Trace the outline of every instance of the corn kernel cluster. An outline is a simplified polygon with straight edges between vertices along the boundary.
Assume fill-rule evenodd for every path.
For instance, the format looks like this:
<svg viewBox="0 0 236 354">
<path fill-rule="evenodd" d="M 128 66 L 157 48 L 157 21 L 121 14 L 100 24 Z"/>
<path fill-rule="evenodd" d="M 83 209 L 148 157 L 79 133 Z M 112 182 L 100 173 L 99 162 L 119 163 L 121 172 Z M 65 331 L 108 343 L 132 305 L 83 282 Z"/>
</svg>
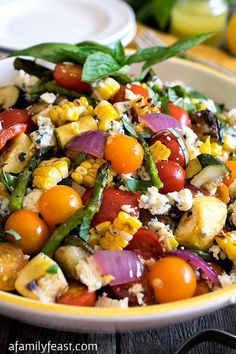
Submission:
<svg viewBox="0 0 236 354">
<path fill-rule="evenodd" d="M 70 160 L 68 158 L 64 157 L 62 158 L 53 158 L 49 160 L 42 161 L 39 165 L 33 172 L 33 186 L 39 188 L 46 190 L 51 188 L 57 185 L 63 178 L 67 178 L 69 175 Z"/>
<path fill-rule="evenodd" d="M 139 97 L 139 98 L 133 101 L 132 104 L 133 108 L 135 112 L 138 116 L 142 116 L 151 113 L 155 113 L 160 112 L 159 108 L 158 107 L 151 98 L 149 98 Z"/>
<path fill-rule="evenodd" d="M 120 116 L 112 104 L 105 100 L 103 100 L 97 105 L 94 111 L 94 112 L 99 120 L 98 127 L 98 129 L 103 131 L 107 131 L 110 129 L 111 129 L 113 119 L 114 120 L 120 120 Z"/>
<path fill-rule="evenodd" d="M 167 146 L 163 144 L 159 141 L 157 141 L 152 145 L 151 145 L 150 149 L 153 159 L 155 163 L 159 161 L 166 160 L 168 159 L 171 153 L 171 151 L 170 149 L 166 147 Z"/>
<path fill-rule="evenodd" d="M 218 157 L 222 156 L 223 152 L 223 148 L 221 144 L 220 143 L 212 142 L 211 144 L 210 137 L 208 137 L 205 142 L 201 145 L 199 149 L 201 153 L 208 154 L 210 154 L 216 157 Z"/>
<path fill-rule="evenodd" d="M 120 84 L 115 80 L 112 78 L 108 77 L 98 81 L 95 88 L 93 90 L 93 97 L 98 100 L 100 101 L 104 100 L 108 100 L 114 96 L 119 90 L 120 88 Z"/>
<path fill-rule="evenodd" d="M 93 115 L 93 107 L 89 105 L 88 100 L 84 97 L 79 98 L 81 99 L 77 99 L 72 102 L 68 101 L 67 103 L 64 103 L 53 108 L 49 110 L 48 115 L 49 117 L 52 121 L 55 126 L 59 126 L 63 125 L 67 122 L 73 122 L 78 121 L 80 117 L 87 115 Z"/>
<path fill-rule="evenodd" d="M 126 247 L 131 239 L 132 241 L 133 236 L 143 224 L 136 218 L 122 211 L 121 211 L 116 218 L 113 223 L 108 221 L 100 224 L 90 230 L 91 236 L 89 240 L 90 244 L 99 244 L 103 249 L 112 250 L 121 250 Z"/>
</svg>

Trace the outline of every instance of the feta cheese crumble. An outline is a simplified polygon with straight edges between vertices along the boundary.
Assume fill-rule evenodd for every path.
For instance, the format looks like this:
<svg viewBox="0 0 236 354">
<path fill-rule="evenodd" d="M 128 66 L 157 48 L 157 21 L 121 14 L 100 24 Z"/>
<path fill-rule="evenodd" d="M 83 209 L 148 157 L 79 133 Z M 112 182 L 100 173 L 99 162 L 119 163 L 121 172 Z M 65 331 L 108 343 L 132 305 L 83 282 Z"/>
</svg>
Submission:
<svg viewBox="0 0 236 354">
<path fill-rule="evenodd" d="M 7 199 L 0 199 L 0 216 L 4 218 L 10 215 L 11 213 L 10 209 L 9 208 L 9 200 Z"/>
<path fill-rule="evenodd" d="M 39 116 L 37 120 L 38 128 L 39 129 L 35 131 L 30 134 L 31 139 L 36 146 L 37 150 L 38 149 L 45 147 L 55 146 L 56 142 L 56 140 L 54 134 L 54 126 L 52 123 L 50 118 Z"/>
<path fill-rule="evenodd" d="M 143 301 L 144 296 L 143 292 L 144 290 L 143 286 L 141 285 L 143 284 L 137 283 L 135 284 L 131 287 L 128 289 L 129 294 L 134 295 L 136 296 L 138 304 L 141 305 L 145 304 L 144 303 L 144 299 Z"/>
<path fill-rule="evenodd" d="M 26 99 L 30 100 L 30 92 L 35 84 L 38 82 L 39 78 L 33 75 L 31 75 L 22 70 L 23 69 L 19 70 L 18 75 L 15 81 L 16 86 L 17 86 L 26 93 Z"/>
<path fill-rule="evenodd" d="M 178 209 L 182 211 L 186 211 L 192 208 L 193 203 L 193 199 L 191 191 L 188 189 L 186 188 L 179 191 L 180 192 L 176 192 L 168 193 L 167 195 L 169 199 L 170 204 L 172 205 L 176 205 Z"/>
<path fill-rule="evenodd" d="M 151 187 L 149 188 L 148 188 L 146 193 L 141 195 L 139 203 L 139 207 L 145 209 L 149 209 L 152 215 L 160 215 L 167 214 L 171 207 L 168 197 L 158 192 L 160 191 L 155 187 Z"/>
<path fill-rule="evenodd" d="M 128 299 L 127 297 L 121 300 L 117 300 L 109 298 L 108 298 L 106 293 L 102 293 L 104 294 L 100 297 L 98 299 L 95 303 L 95 307 L 104 308 L 128 308 Z"/>
<path fill-rule="evenodd" d="M 149 228 L 158 233 L 159 239 L 160 241 L 169 240 L 170 238 L 174 238 L 174 236 L 172 230 L 171 230 L 169 225 L 159 221 L 158 220 L 157 218 L 152 218 L 150 222 L 148 224 Z"/>
<path fill-rule="evenodd" d="M 53 104 L 54 103 L 56 99 L 56 95 L 53 93 L 52 93 L 47 92 L 43 93 L 40 97 L 42 101 L 49 104 Z"/>
<path fill-rule="evenodd" d="M 122 121 L 118 121 L 114 120 L 111 123 L 111 127 L 108 132 L 111 136 L 122 135 L 126 134 L 125 133 L 123 127 Z"/>
<path fill-rule="evenodd" d="M 229 275 L 225 272 L 224 272 L 220 275 L 218 275 L 218 277 L 223 288 L 224 288 L 231 285 L 236 284 L 236 274 L 235 272 L 231 272 Z"/>
</svg>

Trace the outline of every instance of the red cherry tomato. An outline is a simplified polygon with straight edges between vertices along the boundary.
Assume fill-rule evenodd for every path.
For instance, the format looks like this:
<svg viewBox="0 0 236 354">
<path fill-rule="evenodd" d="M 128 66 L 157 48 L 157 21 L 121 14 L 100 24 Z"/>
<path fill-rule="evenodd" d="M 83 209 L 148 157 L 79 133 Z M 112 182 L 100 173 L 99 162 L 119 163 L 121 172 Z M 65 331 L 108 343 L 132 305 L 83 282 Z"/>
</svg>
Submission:
<svg viewBox="0 0 236 354">
<path fill-rule="evenodd" d="M 165 129 L 156 133 L 152 139 L 151 144 L 151 145 L 155 143 L 157 141 L 159 141 L 171 150 L 171 154 L 168 160 L 174 161 L 178 163 L 183 169 L 186 165 L 186 161 L 183 149 L 180 144 L 177 138 L 169 130 Z M 185 143 L 182 138 L 180 136 L 179 139 L 182 139 L 183 146 L 185 146 Z M 187 146 L 186 149 L 186 153 L 188 154 L 187 150 Z"/>
<path fill-rule="evenodd" d="M 5 145 L 8 140 L 12 140 L 13 139 L 22 133 L 26 131 L 27 127 L 27 125 L 25 124 L 18 124 L 10 127 L 1 131 L 0 132 L 0 149 L 2 149 Z"/>
<path fill-rule="evenodd" d="M 139 305 L 138 303 L 137 296 L 129 292 L 129 290 L 133 285 L 138 283 L 142 285 L 143 289 L 142 293 L 144 294 L 143 300 L 145 304 L 153 304 L 156 302 L 155 297 L 154 291 L 149 281 L 148 276 L 148 270 L 145 266 L 144 271 L 142 278 L 138 281 L 134 283 L 132 283 L 116 286 L 112 286 L 111 288 L 113 292 L 119 299 L 123 299 L 127 297 L 128 297 L 129 301 L 129 305 Z"/>
<path fill-rule="evenodd" d="M 141 86 L 136 84 L 128 84 L 126 85 L 121 87 L 120 89 L 114 97 L 112 101 L 115 102 L 122 102 L 126 100 L 125 97 L 126 89 L 130 90 L 131 91 L 136 95 L 139 95 L 145 98 L 149 97 L 149 94 L 147 90 Z"/>
<path fill-rule="evenodd" d="M 89 90 L 90 86 L 88 83 L 82 81 L 81 76 L 82 78 L 82 66 L 73 64 L 57 64 L 54 69 L 53 75 L 55 80 L 57 84 L 67 89 L 79 92 L 84 92 Z"/>
<path fill-rule="evenodd" d="M 151 259 L 152 258 L 158 258 L 159 256 L 163 256 L 164 251 L 164 247 L 163 246 L 159 240 L 158 237 L 154 231 L 149 229 L 144 228 L 140 228 L 134 235 L 132 240 L 130 241 L 128 247 L 127 245 L 127 249 L 132 250 L 133 250 L 137 253 L 142 256 L 143 255 L 149 254 Z"/>
<path fill-rule="evenodd" d="M 168 107 L 169 111 L 169 114 L 174 118 L 179 121 L 182 125 L 185 125 L 191 128 L 191 121 L 187 112 L 181 107 L 172 103 L 169 103 Z"/>
<path fill-rule="evenodd" d="M 113 222 L 116 217 L 121 210 L 122 205 L 130 205 L 134 210 L 134 216 L 139 216 L 139 204 L 138 200 L 140 196 L 140 193 L 134 193 L 126 191 L 117 190 L 109 189 L 105 189 L 103 193 L 103 197 L 102 204 L 99 211 L 93 219 L 92 226 L 94 226 L 105 221 Z M 84 205 L 90 197 L 92 193 L 92 190 L 87 190 L 82 199 Z"/>
<path fill-rule="evenodd" d="M 0 114 L 0 121 L 2 129 L 6 129 L 15 125 L 20 124 L 26 124 L 27 126 L 26 133 L 29 133 L 32 129 L 34 127 L 34 123 L 31 118 L 29 114 L 26 110 L 16 109 L 11 109 L 11 108 L 5 111 Z"/>
<path fill-rule="evenodd" d="M 65 305 L 76 306 L 85 306 L 89 307 L 93 306 L 96 300 L 96 292 L 89 292 L 87 287 L 78 283 L 74 282 L 70 282 L 69 289 L 58 299 L 58 303 Z"/>
<path fill-rule="evenodd" d="M 159 175 L 160 178 L 164 185 L 164 186 L 160 191 L 161 193 L 166 194 L 170 192 L 179 191 L 183 188 L 184 188 L 185 182 L 185 172 L 183 168 L 177 163 L 173 161 L 161 161 L 157 163 L 157 167 Z"/>
</svg>

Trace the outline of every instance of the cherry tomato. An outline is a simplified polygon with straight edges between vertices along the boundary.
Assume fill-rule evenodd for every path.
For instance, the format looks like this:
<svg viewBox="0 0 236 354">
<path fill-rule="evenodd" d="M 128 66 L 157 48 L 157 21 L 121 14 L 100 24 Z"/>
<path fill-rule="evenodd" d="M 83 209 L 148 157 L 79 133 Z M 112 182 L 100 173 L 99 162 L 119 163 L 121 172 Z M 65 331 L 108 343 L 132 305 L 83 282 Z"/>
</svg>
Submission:
<svg viewBox="0 0 236 354">
<path fill-rule="evenodd" d="M 0 243 L 0 290 L 11 291 L 15 289 L 15 282 L 17 277 L 19 273 L 26 264 L 28 262 L 27 257 L 23 254 L 22 250 L 13 244 L 8 242 Z"/>
<path fill-rule="evenodd" d="M 187 112 L 181 107 L 172 103 L 169 103 L 168 107 L 169 111 L 169 114 L 174 118 L 179 121 L 182 125 L 185 125 L 191 128 L 191 121 Z"/>
<path fill-rule="evenodd" d="M 231 170 L 231 177 L 226 179 L 224 179 L 224 185 L 225 183 L 228 187 L 236 178 L 236 161 L 226 161 L 225 163 L 227 167 Z"/>
<path fill-rule="evenodd" d="M 153 304 L 156 302 L 155 299 L 154 291 L 149 281 L 148 276 L 148 271 L 147 267 L 144 267 L 144 271 L 143 275 L 141 279 L 134 283 L 125 284 L 117 286 L 112 286 L 111 288 L 113 292 L 119 299 L 123 299 L 127 297 L 129 301 L 129 305 L 139 305 L 138 300 L 136 295 L 129 291 L 130 288 L 137 283 L 142 285 L 143 290 L 142 292 L 144 295 L 143 300 L 145 304 Z"/>
<path fill-rule="evenodd" d="M 21 210 L 15 212 L 10 215 L 6 222 L 5 226 L 5 230 L 11 229 L 17 232 L 21 237 L 21 239 L 17 243 L 22 249 L 25 254 L 34 254 L 40 251 L 47 239 L 49 235 L 49 230 L 47 226 L 41 218 L 34 212 L 30 210 Z M 9 240 L 12 240 L 12 236 L 8 235 Z"/>
<path fill-rule="evenodd" d="M 3 130 L 19 124 L 26 124 L 27 126 L 26 133 L 27 133 L 31 132 L 34 126 L 34 122 L 32 121 L 31 117 L 27 111 L 26 110 L 18 109 L 13 109 L 11 108 L 1 113 L 0 114 L 0 122 Z"/>
<path fill-rule="evenodd" d="M 53 75 L 55 80 L 57 84 L 67 89 L 72 90 L 78 92 L 85 92 L 89 90 L 90 86 L 88 83 L 82 81 L 82 66 L 73 64 L 57 64 L 54 69 Z"/>
<path fill-rule="evenodd" d="M 105 149 L 105 159 L 111 161 L 111 167 L 118 173 L 123 174 L 131 173 L 135 171 L 140 168 L 143 160 L 144 152 L 142 147 L 139 143 L 135 138 L 123 135 L 119 135 L 113 136 L 108 137 Z"/>
<path fill-rule="evenodd" d="M 200 188 L 194 186 L 189 183 L 188 184 L 186 181 L 184 189 L 185 188 L 189 189 L 192 193 L 192 196 L 195 197 L 195 196 L 200 194 L 200 193 L 206 196 L 209 196 L 210 194 L 210 192 L 209 191 L 205 189 L 200 187 Z"/>
<path fill-rule="evenodd" d="M 165 129 L 156 133 L 152 139 L 151 144 L 153 144 L 157 141 L 159 141 L 172 151 L 168 159 L 169 160 L 176 162 L 182 167 L 185 168 L 186 164 L 186 161 L 183 149 L 178 141 L 178 139 L 169 130 Z M 182 139 L 183 146 L 185 146 L 186 148 L 186 152 L 188 155 L 186 144 L 180 136 L 179 139 Z"/>
<path fill-rule="evenodd" d="M 183 168 L 177 163 L 173 161 L 161 161 L 157 163 L 157 167 L 159 175 L 160 178 L 164 185 L 164 186 L 160 191 L 161 193 L 166 194 L 170 192 L 179 191 L 183 188 L 184 188 L 185 182 L 185 172 Z"/>
<path fill-rule="evenodd" d="M 72 188 L 68 186 L 63 185 L 59 185 L 52 188 L 48 190 L 43 193 L 39 200 L 39 211 L 45 221 L 48 225 L 53 226 L 62 223 L 72 215 L 79 209 L 82 207 L 82 202 L 81 198 L 77 192 Z"/>
<path fill-rule="evenodd" d="M 151 259 L 151 257 L 155 258 L 158 257 L 163 256 L 164 251 L 164 247 L 163 246 L 159 240 L 158 237 L 154 231 L 149 229 L 144 228 L 140 228 L 134 235 L 132 240 L 130 241 L 128 247 L 127 245 L 127 249 L 137 251 L 135 252 L 141 255 L 144 254 L 149 254 Z"/>
<path fill-rule="evenodd" d="M 93 306 L 96 300 L 96 292 L 89 292 L 87 287 L 74 281 L 69 284 L 69 288 L 63 295 L 59 297 L 58 302 L 59 303 L 64 305 L 77 306 L 85 306 L 89 307 Z"/>
<path fill-rule="evenodd" d="M 134 193 L 126 191 L 111 189 L 105 189 L 103 193 L 103 197 L 101 206 L 98 213 L 94 216 L 92 223 L 92 227 L 105 221 L 113 222 L 116 217 L 121 210 L 122 205 L 130 205 L 134 212 L 134 216 L 139 217 L 139 204 L 138 200 L 140 197 L 140 192 Z M 82 199 L 84 204 L 86 204 L 92 194 L 92 190 L 87 190 L 85 194 L 83 195 Z"/>
<path fill-rule="evenodd" d="M 27 125 L 25 124 L 16 124 L 18 125 L 14 125 L 1 131 L 0 132 L 0 149 L 2 149 L 4 147 L 8 140 L 12 140 L 13 139 L 22 133 L 26 131 Z"/>
<path fill-rule="evenodd" d="M 151 268 L 149 274 L 149 280 L 154 289 L 156 300 L 160 303 L 165 303 L 189 298 L 193 296 L 196 290 L 197 281 L 195 274 L 191 266 L 181 258 L 173 256 L 169 256 L 156 261 Z"/>
<path fill-rule="evenodd" d="M 149 94 L 147 90 L 141 86 L 136 84 L 128 84 L 126 85 L 121 87 L 120 89 L 114 97 L 112 101 L 115 103 L 116 102 L 121 102 L 126 101 L 126 97 L 125 99 L 126 93 L 126 89 L 130 90 L 131 91 L 136 95 L 139 95 L 145 98 L 148 98 L 149 96 Z"/>
</svg>

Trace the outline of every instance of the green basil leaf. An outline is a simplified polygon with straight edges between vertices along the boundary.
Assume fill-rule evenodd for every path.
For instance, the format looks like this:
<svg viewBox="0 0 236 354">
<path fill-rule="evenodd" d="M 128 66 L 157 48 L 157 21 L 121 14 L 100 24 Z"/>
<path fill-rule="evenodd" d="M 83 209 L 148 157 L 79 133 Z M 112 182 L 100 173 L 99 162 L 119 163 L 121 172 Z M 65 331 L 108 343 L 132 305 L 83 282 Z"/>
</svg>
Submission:
<svg viewBox="0 0 236 354">
<path fill-rule="evenodd" d="M 48 81 L 48 78 L 42 77 L 41 79 L 36 82 L 36 83 L 32 88 L 29 94 L 31 103 L 32 102 L 38 100 L 41 94 L 43 94 L 46 90 L 45 91 L 45 86 Z"/>
<path fill-rule="evenodd" d="M 163 4 L 163 0 L 154 0 L 152 1 L 153 7 L 153 15 L 155 18 L 160 28 L 160 29 L 164 30 L 166 27 L 170 18 L 171 12 L 177 0 L 165 0 L 165 4 Z"/>
<path fill-rule="evenodd" d="M 173 103 L 177 101 L 179 97 L 176 93 L 174 89 L 172 88 L 168 88 L 167 93 L 167 95 L 169 99 L 169 101 L 173 102 Z"/>
<path fill-rule="evenodd" d="M 140 136 L 141 136 L 145 139 L 151 139 L 155 133 L 150 130 L 145 130 L 141 132 L 140 131 Z"/>
<path fill-rule="evenodd" d="M 25 59 L 21 58 L 16 58 L 14 61 L 14 68 L 17 70 L 23 70 L 28 73 L 28 74 L 33 75 L 39 78 L 46 77 L 49 79 L 53 79 L 53 71 L 47 68 L 35 63 L 35 61 Z"/>
<path fill-rule="evenodd" d="M 9 234 L 14 237 L 15 242 L 16 241 L 19 241 L 21 238 L 20 234 L 15 231 L 16 230 L 9 229 L 4 232 L 4 236 L 7 234 Z M 5 240 L 9 241 L 8 239 Z"/>
<path fill-rule="evenodd" d="M 132 77 L 129 74 L 131 67 L 127 65 L 126 65 L 122 67 L 116 72 L 114 72 L 111 76 L 115 78 L 120 84 L 124 85 L 131 82 L 132 81 Z"/>
<path fill-rule="evenodd" d="M 13 192 L 14 189 L 16 185 L 17 177 L 12 175 L 9 173 L 2 171 L 1 171 L 0 175 L 0 179 L 1 183 L 3 183 L 6 188 L 11 192 Z"/>
<path fill-rule="evenodd" d="M 202 99 L 207 99 L 207 97 L 205 95 L 198 91 L 194 90 L 192 91 L 190 91 L 189 96 L 193 97 L 191 98 Z"/>
<path fill-rule="evenodd" d="M 96 52 L 96 53 L 89 55 L 84 64 L 83 69 L 82 76 L 82 80 L 86 82 L 91 82 L 96 81 L 104 77 L 111 75 L 120 70 L 121 67 L 111 55 L 101 52 Z"/>
<path fill-rule="evenodd" d="M 122 41 L 118 41 L 118 43 L 117 41 L 112 52 L 112 55 L 116 61 L 122 65 L 125 61 L 126 56 L 125 54 L 125 50 L 121 42 Z"/>
<path fill-rule="evenodd" d="M 208 32 L 210 33 L 205 33 L 197 35 L 184 39 L 178 41 L 172 45 L 168 47 L 162 48 L 162 52 L 158 46 L 156 51 L 155 49 L 156 47 L 150 48 L 148 49 L 153 49 L 153 54 L 150 53 L 150 59 L 147 60 L 143 67 L 143 71 L 147 69 L 151 66 L 157 63 L 168 59 L 172 57 L 177 56 L 182 53 L 183 53 L 189 49 L 198 45 L 203 42 L 214 34 L 213 32 Z M 145 49 L 142 50 L 145 51 Z"/>
<path fill-rule="evenodd" d="M 53 274 L 51 275 L 57 274 L 59 267 L 57 264 L 54 264 L 50 266 L 46 271 L 48 274 Z"/>
<path fill-rule="evenodd" d="M 146 191 L 147 189 L 148 188 L 152 186 L 152 182 L 150 181 L 142 180 L 128 179 L 127 181 L 127 185 L 128 189 L 132 192 L 135 192 L 139 190 L 142 191 Z"/>
<path fill-rule="evenodd" d="M 130 121 L 130 120 L 127 115 L 128 114 L 123 114 L 121 118 L 124 126 L 127 132 L 132 136 L 136 138 L 138 138 L 138 134 L 137 133 L 133 127 L 133 125 Z"/>
</svg>

